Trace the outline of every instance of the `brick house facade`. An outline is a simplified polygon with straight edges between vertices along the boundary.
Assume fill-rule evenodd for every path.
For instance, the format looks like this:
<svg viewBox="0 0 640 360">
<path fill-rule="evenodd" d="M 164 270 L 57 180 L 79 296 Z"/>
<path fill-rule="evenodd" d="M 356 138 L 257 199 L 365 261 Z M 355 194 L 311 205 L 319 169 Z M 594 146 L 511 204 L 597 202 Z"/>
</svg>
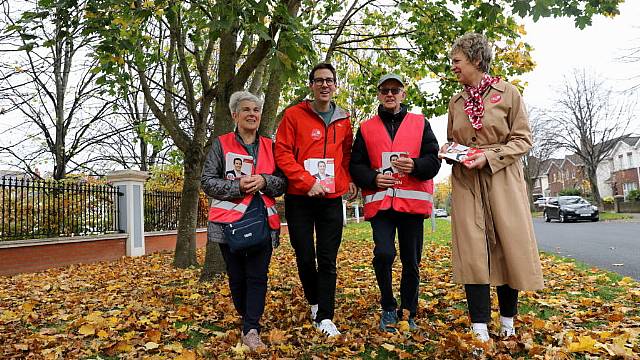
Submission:
<svg viewBox="0 0 640 360">
<path fill-rule="evenodd" d="M 588 185 L 585 189 L 585 178 L 586 180 L 584 165 L 577 155 L 569 155 L 559 164 L 555 161 L 550 164 L 548 171 L 548 175 L 549 196 L 557 196 L 563 189 L 578 188 L 584 191 L 589 190 Z"/>
<path fill-rule="evenodd" d="M 607 158 L 611 171 L 609 182 L 613 195 L 622 195 L 626 198 L 629 191 L 637 189 L 640 189 L 640 137 L 635 136 L 633 137 L 626 137 L 618 142 L 612 151 L 611 156 Z"/>
</svg>

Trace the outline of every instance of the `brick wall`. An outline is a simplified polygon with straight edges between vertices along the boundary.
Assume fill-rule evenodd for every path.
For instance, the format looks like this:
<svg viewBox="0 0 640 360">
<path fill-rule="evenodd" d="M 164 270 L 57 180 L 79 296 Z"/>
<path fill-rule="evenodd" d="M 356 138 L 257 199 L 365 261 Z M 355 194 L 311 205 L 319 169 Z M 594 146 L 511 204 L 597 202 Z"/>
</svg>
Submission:
<svg viewBox="0 0 640 360">
<path fill-rule="evenodd" d="M 89 263 L 101 261 L 111 261 L 126 255 L 126 233 L 112 236 L 102 236 L 97 238 L 55 239 L 12 241 L 0 242 L 0 275 L 8 275 L 27 272 L 33 272 L 72 264 Z M 176 232 L 165 232 L 161 233 L 145 233 L 145 254 L 161 251 L 171 251 L 175 250 Z M 202 229 L 196 235 L 197 245 L 199 249 L 206 245 L 206 230 Z"/>
<path fill-rule="evenodd" d="M 145 233 L 145 254 L 150 254 L 155 252 L 166 251 L 174 251 L 176 242 L 176 234 L 175 230 L 170 232 L 154 233 Z M 206 238 L 207 234 L 206 231 L 199 230 L 196 234 L 196 240 L 197 248 L 201 248 L 206 246 Z"/>
<path fill-rule="evenodd" d="M 623 189 L 624 183 L 632 183 L 630 182 L 636 183 L 636 186 L 640 187 L 639 185 L 638 172 L 637 168 L 630 168 L 632 169 L 627 169 L 615 172 L 614 171 L 615 193 L 618 195 L 623 195 L 624 193 Z"/>
<path fill-rule="evenodd" d="M 0 275 L 10 275 L 19 273 L 41 271 L 46 269 L 75 264 L 114 260 L 126 255 L 126 234 L 119 234 L 111 236 L 102 236 L 95 238 L 78 238 L 74 239 L 68 238 L 36 240 L 10 241 L 0 242 Z M 173 251 L 175 248 L 176 234 L 175 230 L 170 232 L 145 233 L 145 254 L 163 251 Z M 206 246 L 206 229 L 199 229 L 196 235 L 197 247 L 202 248 Z M 283 225 L 281 229 L 281 235 L 287 234 L 287 226 Z"/>
<path fill-rule="evenodd" d="M 126 239 L 122 238 L 103 238 L 91 241 L 84 240 L 73 242 L 62 243 L 63 240 L 47 243 L 42 242 L 32 243 L 24 243 L 10 242 L 22 246 L 10 247 L 5 247 L 9 244 L 1 244 L 0 253 L 0 275 L 6 275 L 27 272 L 32 272 L 73 264 L 114 260 L 124 256 Z"/>
</svg>

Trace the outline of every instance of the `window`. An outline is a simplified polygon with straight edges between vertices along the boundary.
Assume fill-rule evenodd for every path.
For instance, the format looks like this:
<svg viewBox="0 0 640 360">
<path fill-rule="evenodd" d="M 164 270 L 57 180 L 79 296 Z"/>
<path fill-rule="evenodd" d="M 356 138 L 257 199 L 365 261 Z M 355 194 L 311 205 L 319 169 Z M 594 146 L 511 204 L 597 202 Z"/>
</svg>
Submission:
<svg viewBox="0 0 640 360">
<path fill-rule="evenodd" d="M 618 170 L 622 170 L 624 168 L 623 161 L 623 156 L 622 154 L 618 156 Z"/>
<path fill-rule="evenodd" d="M 623 186 L 623 194 L 626 201 L 628 194 L 628 192 L 638 189 L 637 188 L 637 186 L 635 182 L 630 182 L 628 183 L 624 183 Z"/>
<path fill-rule="evenodd" d="M 628 152 L 627 155 L 627 168 L 632 168 L 633 166 L 633 162 L 632 155 L 634 155 L 630 152 Z"/>
</svg>

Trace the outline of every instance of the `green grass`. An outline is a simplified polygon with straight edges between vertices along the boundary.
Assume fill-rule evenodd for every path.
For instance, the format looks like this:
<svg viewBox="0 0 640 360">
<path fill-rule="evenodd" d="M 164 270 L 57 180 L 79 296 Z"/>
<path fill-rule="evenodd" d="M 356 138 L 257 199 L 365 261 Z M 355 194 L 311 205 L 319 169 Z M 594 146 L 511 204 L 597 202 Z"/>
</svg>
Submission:
<svg viewBox="0 0 640 360">
<path fill-rule="evenodd" d="M 603 286 L 597 290 L 594 294 L 596 296 L 605 301 L 610 301 L 616 298 L 621 295 L 624 290 L 625 289 L 619 288 L 621 287 L 607 286 Z"/>
<path fill-rule="evenodd" d="M 544 306 L 537 306 L 529 303 L 523 302 L 518 303 L 519 313 L 524 314 L 528 314 L 533 313 L 537 317 L 544 320 L 547 320 L 552 317 L 561 315 L 561 312 L 558 310 Z"/>
<path fill-rule="evenodd" d="M 617 213 L 607 212 L 600 212 L 600 220 L 604 221 L 613 220 L 622 220 L 631 219 L 634 218 L 630 215 Z"/>
<path fill-rule="evenodd" d="M 451 224 L 449 220 L 441 219 L 436 219 L 435 230 L 432 232 L 432 223 L 430 217 L 424 220 L 424 243 L 433 242 L 440 245 L 446 245 L 450 244 L 451 236 Z M 367 242 L 372 242 L 372 233 L 370 224 L 367 222 L 355 223 L 351 222 L 343 230 L 343 238 L 346 240 L 360 242 L 362 241 Z"/>
<path fill-rule="evenodd" d="M 581 324 L 578 324 L 580 327 L 588 329 L 594 329 L 606 324 L 607 324 L 607 321 L 599 320 L 595 320 L 593 321 L 587 321 Z"/>
<path fill-rule="evenodd" d="M 432 231 L 432 226 L 431 219 L 425 219 L 424 226 L 424 242 L 434 242 L 440 245 L 446 245 L 450 244 L 451 240 L 451 224 L 449 220 L 441 219 L 436 219 L 435 229 L 436 230 Z"/>
</svg>

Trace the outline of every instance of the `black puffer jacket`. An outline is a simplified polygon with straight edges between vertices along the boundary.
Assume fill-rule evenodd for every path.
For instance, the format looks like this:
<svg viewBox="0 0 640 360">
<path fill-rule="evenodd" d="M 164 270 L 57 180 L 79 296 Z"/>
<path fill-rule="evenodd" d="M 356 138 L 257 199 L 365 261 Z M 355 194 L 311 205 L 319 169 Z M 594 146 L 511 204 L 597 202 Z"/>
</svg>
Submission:
<svg viewBox="0 0 640 360">
<path fill-rule="evenodd" d="M 425 118 L 425 123 L 419 157 L 413 158 L 415 166 L 411 174 L 421 180 L 428 180 L 433 178 L 438 173 L 441 163 L 437 156 L 439 149 L 439 145 L 428 121 Z M 349 170 L 353 181 L 359 188 L 376 189 L 375 178 L 379 172 L 371 168 L 370 160 L 365 143 L 359 128 L 353 144 Z M 378 109 L 378 114 L 381 118 L 392 140 L 394 139 L 396 133 L 407 113 L 407 106 L 402 103 L 400 112 L 393 114 L 384 110 L 381 104 Z"/>
</svg>

